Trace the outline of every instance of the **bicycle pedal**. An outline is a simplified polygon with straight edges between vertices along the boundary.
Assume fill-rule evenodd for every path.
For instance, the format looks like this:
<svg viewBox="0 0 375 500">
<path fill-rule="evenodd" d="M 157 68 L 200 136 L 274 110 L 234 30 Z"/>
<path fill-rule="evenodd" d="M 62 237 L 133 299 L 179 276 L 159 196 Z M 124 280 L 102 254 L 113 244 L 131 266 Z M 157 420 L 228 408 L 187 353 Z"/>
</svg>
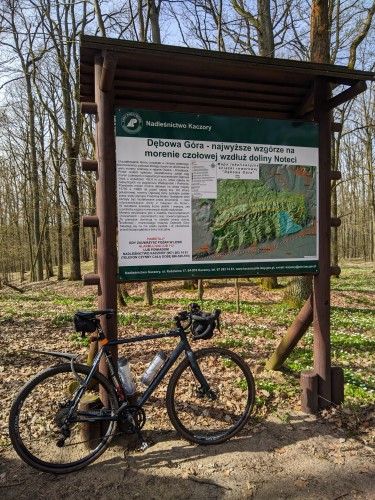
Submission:
<svg viewBox="0 0 375 500">
<path fill-rule="evenodd" d="M 147 450 L 150 446 L 150 444 L 146 441 L 142 441 L 140 444 L 139 448 L 138 449 L 139 452 L 143 452 Z"/>
</svg>

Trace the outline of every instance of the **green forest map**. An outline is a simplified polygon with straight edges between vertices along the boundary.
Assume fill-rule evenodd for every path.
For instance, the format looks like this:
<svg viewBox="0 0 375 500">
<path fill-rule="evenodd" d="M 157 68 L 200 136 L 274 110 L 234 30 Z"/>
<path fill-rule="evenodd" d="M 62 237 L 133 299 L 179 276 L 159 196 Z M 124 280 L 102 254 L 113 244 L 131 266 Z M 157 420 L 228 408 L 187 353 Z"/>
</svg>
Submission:
<svg viewBox="0 0 375 500">
<path fill-rule="evenodd" d="M 252 260 L 292 259 L 308 257 L 313 258 L 317 256 L 316 216 L 317 208 L 316 167 L 302 166 L 260 165 L 259 180 L 218 180 L 216 200 L 192 199 L 193 261 L 239 260 L 243 261 Z"/>
</svg>

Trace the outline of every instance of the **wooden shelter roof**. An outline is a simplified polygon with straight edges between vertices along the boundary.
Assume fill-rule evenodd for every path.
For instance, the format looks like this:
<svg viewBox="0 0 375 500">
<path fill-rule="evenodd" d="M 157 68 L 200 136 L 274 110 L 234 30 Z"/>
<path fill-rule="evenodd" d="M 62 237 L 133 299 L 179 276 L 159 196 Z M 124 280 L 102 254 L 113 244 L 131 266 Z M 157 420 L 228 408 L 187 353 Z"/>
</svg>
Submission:
<svg viewBox="0 0 375 500">
<path fill-rule="evenodd" d="M 329 81 L 333 88 L 342 85 L 349 87 L 326 103 L 326 109 L 330 109 L 352 98 L 366 89 L 366 80 L 374 80 L 374 73 L 350 69 L 340 66 L 217 52 L 164 45 L 150 44 L 83 35 L 81 39 L 80 60 L 80 101 L 91 103 L 95 102 L 94 73 L 95 57 L 104 55 L 104 68 L 108 67 L 108 81 L 114 82 L 116 107 L 140 108 L 160 110 L 284 119 L 312 119 L 314 86 L 316 80 L 321 78 Z M 102 75 L 102 86 L 106 85 L 106 75 Z"/>
</svg>

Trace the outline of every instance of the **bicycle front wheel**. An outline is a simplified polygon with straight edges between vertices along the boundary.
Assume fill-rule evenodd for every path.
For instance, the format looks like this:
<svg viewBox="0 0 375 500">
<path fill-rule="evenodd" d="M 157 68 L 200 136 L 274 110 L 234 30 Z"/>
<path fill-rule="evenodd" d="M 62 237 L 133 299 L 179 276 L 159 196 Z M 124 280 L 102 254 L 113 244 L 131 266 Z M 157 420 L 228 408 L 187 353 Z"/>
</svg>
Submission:
<svg viewBox="0 0 375 500">
<path fill-rule="evenodd" d="M 114 416 L 118 406 L 116 395 L 107 379 L 98 372 L 94 375 L 71 418 L 66 417 L 72 405 L 73 399 L 80 386 L 79 382 L 71 370 L 70 364 L 60 364 L 45 370 L 34 377 L 21 390 L 11 408 L 9 426 L 10 437 L 15 450 L 26 463 L 43 472 L 66 473 L 78 470 L 97 459 L 107 448 L 115 432 L 117 421 L 99 421 L 105 416 Z M 82 379 L 86 378 L 90 370 L 89 366 L 75 365 L 76 372 Z"/>
<path fill-rule="evenodd" d="M 255 394 L 254 380 L 249 367 L 245 361 L 235 353 L 223 348 L 207 348 L 194 353 L 200 369 L 209 385 L 209 391 L 204 391 L 194 374 L 189 360 L 185 359 L 176 369 L 171 378 L 168 386 L 166 399 L 168 413 L 171 421 L 176 430 L 188 441 L 199 444 L 217 444 L 225 441 L 232 437 L 242 429 L 251 413 L 254 404 Z"/>
</svg>

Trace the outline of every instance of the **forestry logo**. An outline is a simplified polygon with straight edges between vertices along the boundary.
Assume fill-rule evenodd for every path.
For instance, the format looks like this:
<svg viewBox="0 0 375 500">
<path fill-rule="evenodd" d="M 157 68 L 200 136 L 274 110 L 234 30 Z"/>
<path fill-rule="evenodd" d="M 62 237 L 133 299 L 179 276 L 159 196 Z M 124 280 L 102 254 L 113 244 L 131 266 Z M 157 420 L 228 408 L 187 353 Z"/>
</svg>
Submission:
<svg viewBox="0 0 375 500">
<path fill-rule="evenodd" d="M 128 112 L 123 115 L 121 119 L 121 125 L 124 131 L 130 135 L 134 135 L 138 133 L 142 130 L 143 126 L 143 121 L 140 115 L 136 112 Z"/>
</svg>

